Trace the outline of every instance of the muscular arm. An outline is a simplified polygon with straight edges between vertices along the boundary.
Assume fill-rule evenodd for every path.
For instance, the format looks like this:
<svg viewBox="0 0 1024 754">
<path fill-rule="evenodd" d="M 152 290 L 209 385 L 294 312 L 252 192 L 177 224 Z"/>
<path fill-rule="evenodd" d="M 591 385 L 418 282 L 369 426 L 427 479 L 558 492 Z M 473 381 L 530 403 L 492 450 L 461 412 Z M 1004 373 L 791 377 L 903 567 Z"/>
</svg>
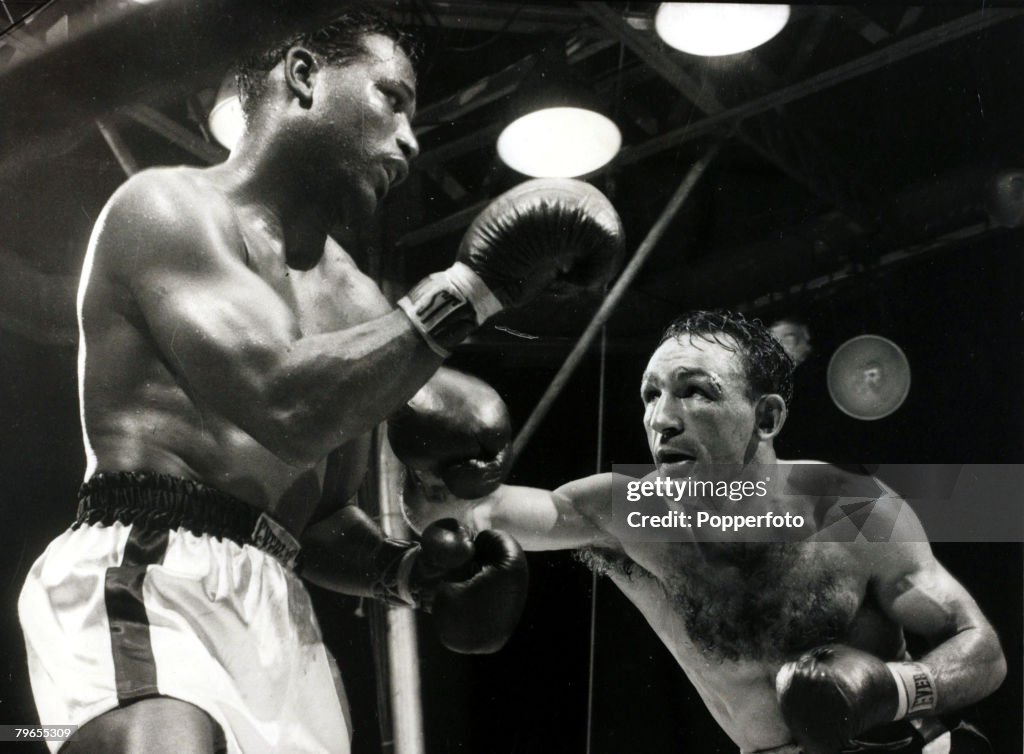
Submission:
<svg viewBox="0 0 1024 754">
<path fill-rule="evenodd" d="M 302 537 L 303 557 L 302 576 L 314 584 L 333 591 L 351 595 L 373 597 L 373 585 L 381 576 L 384 565 L 375 561 L 374 556 L 380 543 L 384 541 L 385 536 L 379 525 L 355 504 L 347 504 L 326 518 L 307 528 Z"/>
<path fill-rule="evenodd" d="M 314 462 L 345 441 L 366 432 L 413 395 L 439 365 L 440 359 L 427 347 L 405 315 L 397 310 L 371 321 L 343 330 L 308 336 L 301 333 L 295 315 L 280 294 L 245 264 L 244 245 L 229 208 L 221 197 L 196 197 L 192 182 L 166 172 L 141 174 L 121 188 L 105 209 L 93 237 L 86 268 L 127 289 L 166 362 L 199 405 L 219 413 L 285 460 L 297 464 Z"/>
<path fill-rule="evenodd" d="M 919 521 L 909 506 L 897 498 L 886 498 L 884 502 L 889 514 L 896 518 L 891 542 L 864 544 L 864 557 L 871 557 L 872 583 L 875 594 L 884 610 L 907 630 L 927 638 L 935 647 L 920 660 L 932 672 L 936 685 L 937 710 L 939 714 L 973 703 L 989 694 L 999 686 L 1005 676 L 1006 664 L 998 637 L 972 597 L 935 558 Z"/>
<path fill-rule="evenodd" d="M 486 497 L 475 500 L 461 500 L 450 495 L 442 485 L 427 480 L 418 484 L 411 481 L 406 484 L 404 502 L 406 514 L 414 528 L 421 530 L 431 522 L 443 518 L 456 518 L 471 530 L 498 529 L 509 533 L 527 550 L 571 549 L 593 545 L 618 548 L 618 541 L 611 533 L 612 474 L 600 474 L 566 484 L 553 491 L 517 486 L 503 485 Z"/>
</svg>

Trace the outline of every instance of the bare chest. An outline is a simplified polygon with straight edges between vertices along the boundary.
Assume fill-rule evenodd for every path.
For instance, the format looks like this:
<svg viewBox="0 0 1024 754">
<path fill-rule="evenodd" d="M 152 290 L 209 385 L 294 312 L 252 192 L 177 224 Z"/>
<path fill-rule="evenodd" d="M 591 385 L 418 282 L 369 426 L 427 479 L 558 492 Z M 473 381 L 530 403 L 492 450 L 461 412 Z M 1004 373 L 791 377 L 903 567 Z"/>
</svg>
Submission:
<svg viewBox="0 0 1024 754">
<path fill-rule="evenodd" d="M 351 258 L 333 241 L 328 240 L 323 256 L 315 265 L 308 269 L 298 269 L 287 264 L 280 248 L 261 239 L 248 239 L 248 264 L 293 312 L 296 326 L 302 336 L 306 336 L 345 329 L 359 325 L 388 313 L 392 309 L 376 284 L 358 268 Z"/>
<path fill-rule="evenodd" d="M 853 569 L 839 550 L 815 545 L 739 544 L 710 549 L 690 544 L 664 545 L 656 556 L 646 553 L 646 574 L 624 586 L 661 634 L 712 660 L 733 662 L 748 661 L 781 662 L 812 647 L 836 641 L 847 641 L 857 630 L 858 617 L 872 609 L 866 603 L 866 580 Z M 652 608 L 655 600 L 661 603 L 660 608 Z"/>
</svg>

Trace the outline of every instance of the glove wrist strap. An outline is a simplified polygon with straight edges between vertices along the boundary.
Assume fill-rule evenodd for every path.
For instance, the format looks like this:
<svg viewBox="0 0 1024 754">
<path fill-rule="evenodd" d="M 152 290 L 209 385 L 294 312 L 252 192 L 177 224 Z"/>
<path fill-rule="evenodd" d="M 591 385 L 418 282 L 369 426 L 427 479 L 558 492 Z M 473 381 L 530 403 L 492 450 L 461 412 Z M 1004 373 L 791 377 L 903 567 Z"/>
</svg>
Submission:
<svg viewBox="0 0 1024 754">
<path fill-rule="evenodd" d="M 394 606 L 415 608 L 419 606 L 419 601 L 411 586 L 411 575 L 421 550 L 420 544 L 408 541 L 388 538 L 380 544 L 375 555 L 379 576 L 371 587 L 373 597 Z"/>
<path fill-rule="evenodd" d="M 936 707 L 937 698 L 934 678 L 931 672 L 923 664 L 914 662 L 893 662 L 885 664 L 895 680 L 898 696 L 898 702 L 897 713 L 893 720 L 900 720 L 906 717 L 929 712 Z"/>
<path fill-rule="evenodd" d="M 500 312 L 504 307 L 479 275 L 463 262 L 456 261 L 446 272 L 451 283 L 456 288 L 470 301 L 477 315 L 477 325 L 481 324 L 491 317 Z"/>
<path fill-rule="evenodd" d="M 451 349 L 463 340 L 473 329 L 502 309 L 501 304 L 476 273 L 463 263 L 457 262 L 447 270 L 430 275 L 419 283 L 404 297 L 398 301 L 398 305 L 406 314 L 432 350 L 443 358 L 450 356 Z"/>
</svg>

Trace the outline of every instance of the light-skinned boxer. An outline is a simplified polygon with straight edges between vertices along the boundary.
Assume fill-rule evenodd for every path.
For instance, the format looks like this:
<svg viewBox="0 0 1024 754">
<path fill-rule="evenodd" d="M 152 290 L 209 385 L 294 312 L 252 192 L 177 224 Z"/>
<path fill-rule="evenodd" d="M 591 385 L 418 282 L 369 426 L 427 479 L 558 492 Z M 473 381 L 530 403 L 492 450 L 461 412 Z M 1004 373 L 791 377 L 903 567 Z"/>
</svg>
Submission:
<svg viewBox="0 0 1024 754">
<path fill-rule="evenodd" d="M 742 752 L 836 754 L 840 751 L 989 752 L 985 737 L 964 722 L 943 717 L 992 693 L 1005 676 L 1005 661 L 998 637 L 971 596 L 934 557 L 916 514 L 880 482 L 869 519 L 871 532 L 886 532 L 883 538 L 860 533 L 841 505 L 863 494 L 865 480 L 823 462 L 779 462 L 772 443 L 783 427 L 792 390 L 792 361 L 765 326 L 728 312 L 696 312 L 671 324 L 651 357 L 640 383 L 644 427 L 657 475 L 680 482 L 694 481 L 753 485 L 737 500 L 702 491 L 676 509 L 753 517 L 790 513 L 795 525 L 773 536 L 758 528 L 750 538 L 682 527 L 676 541 L 643 541 L 615 505 L 630 480 L 602 474 L 571 482 L 553 491 L 506 485 L 476 500 L 459 500 L 425 470 L 410 477 L 405 496 L 406 512 L 414 526 L 424 527 L 437 518 L 455 518 L 471 529 L 497 529 L 511 533 L 527 550 L 578 549 L 586 563 L 608 576 L 646 618 L 700 694 L 712 716 Z M 932 649 L 918 659 L 908 656 L 905 633 L 923 636 Z"/>
</svg>

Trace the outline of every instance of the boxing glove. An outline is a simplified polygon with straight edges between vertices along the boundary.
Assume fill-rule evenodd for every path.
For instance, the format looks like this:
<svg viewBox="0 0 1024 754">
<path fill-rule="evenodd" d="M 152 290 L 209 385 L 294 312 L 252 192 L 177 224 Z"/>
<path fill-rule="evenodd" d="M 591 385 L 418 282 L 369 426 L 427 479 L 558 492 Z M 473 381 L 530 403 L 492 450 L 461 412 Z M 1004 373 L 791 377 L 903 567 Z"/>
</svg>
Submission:
<svg viewBox="0 0 1024 754">
<path fill-rule="evenodd" d="M 448 270 L 429 276 L 398 302 L 433 350 L 443 357 L 474 328 L 504 308 L 523 304 L 545 288 L 568 289 L 599 289 L 611 278 L 625 245 L 622 224 L 609 200 L 594 187 L 577 180 L 548 178 L 526 181 L 497 198 L 474 220 L 459 246 L 455 263 Z"/>
<path fill-rule="evenodd" d="M 468 654 L 492 653 L 501 648 L 515 629 L 525 604 L 528 584 L 527 559 L 517 542 L 507 534 L 489 530 L 478 533 L 475 538 L 453 519 L 443 519 L 429 525 L 423 532 L 419 544 L 390 538 L 382 541 L 376 557 L 381 564 L 380 575 L 373 589 L 374 595 L 394 605 L 420 608 L 432 614 L 435 631 L 442 644 L 453 651 Z"/>
<path fill-rule="evenodd" d="M 421 590 L 421 606 L 431 613 L 434 629 L 442 644 L 453 651 L 465 654 L 495 653 L 507 642 L 519 622 L 526 600 L 528 585 L 527 560 L 520 546 L 510 535 L 494 530 L 483 530 L 472 541 L 472 556 L 459 566 L 445 571 L 441 579 Z M 430 543 L 438 534 L 430 529 L 440 524 L 451 527 L 451 518 L 445 522 L 437 522 L 423 532 L 423 555 L 427 563 L 438 562 L 438 548 Z M 447 544 L 444 552 L 449 553 L 455 549 Z M 461 538 L 469 535 L 459 526 Z"/>
<path fill-rule="evenodd" d="M 536 179 L 520 184 L 496 199 L 476 218 L 462 240 L 456 258 L 476 274 L 505 308 L 522 304 L 555 282 L 585 289 L 598 289 L 610 280 L 624 243 L 622 224 L 613 206 L 599 190 L 584 182 L 568 179 Z"/>
<path fill-rule="evenodd" d="M 507 408 L 499 395 L 488 385 L 475 377 L 449 369 L 440 369 L 409 403 L 388 419 L 388 439 L 397 457 L 410 468 L 431 473 L 441 478 L 450 492 L 457 497 L 467 499 L 483 497 L 494 490 L 504 481 L 510 466 L 511 425 Z"/>
<path fill-rule="evenodd" d="M 776 677 L 776 685 L 783 718 L 797 742 L 809 754 L 838 754 L 856 734 L 903 717 L 910 712 L 922 712 L 934 707 L 934 683 L 924 667 L 915 663 L 891 663 L 895 671 L 886 663 L 870 654 L 845 645 L 828 645 L 812 650 L 796 661 L 783 665 Z"/>
</svg>

